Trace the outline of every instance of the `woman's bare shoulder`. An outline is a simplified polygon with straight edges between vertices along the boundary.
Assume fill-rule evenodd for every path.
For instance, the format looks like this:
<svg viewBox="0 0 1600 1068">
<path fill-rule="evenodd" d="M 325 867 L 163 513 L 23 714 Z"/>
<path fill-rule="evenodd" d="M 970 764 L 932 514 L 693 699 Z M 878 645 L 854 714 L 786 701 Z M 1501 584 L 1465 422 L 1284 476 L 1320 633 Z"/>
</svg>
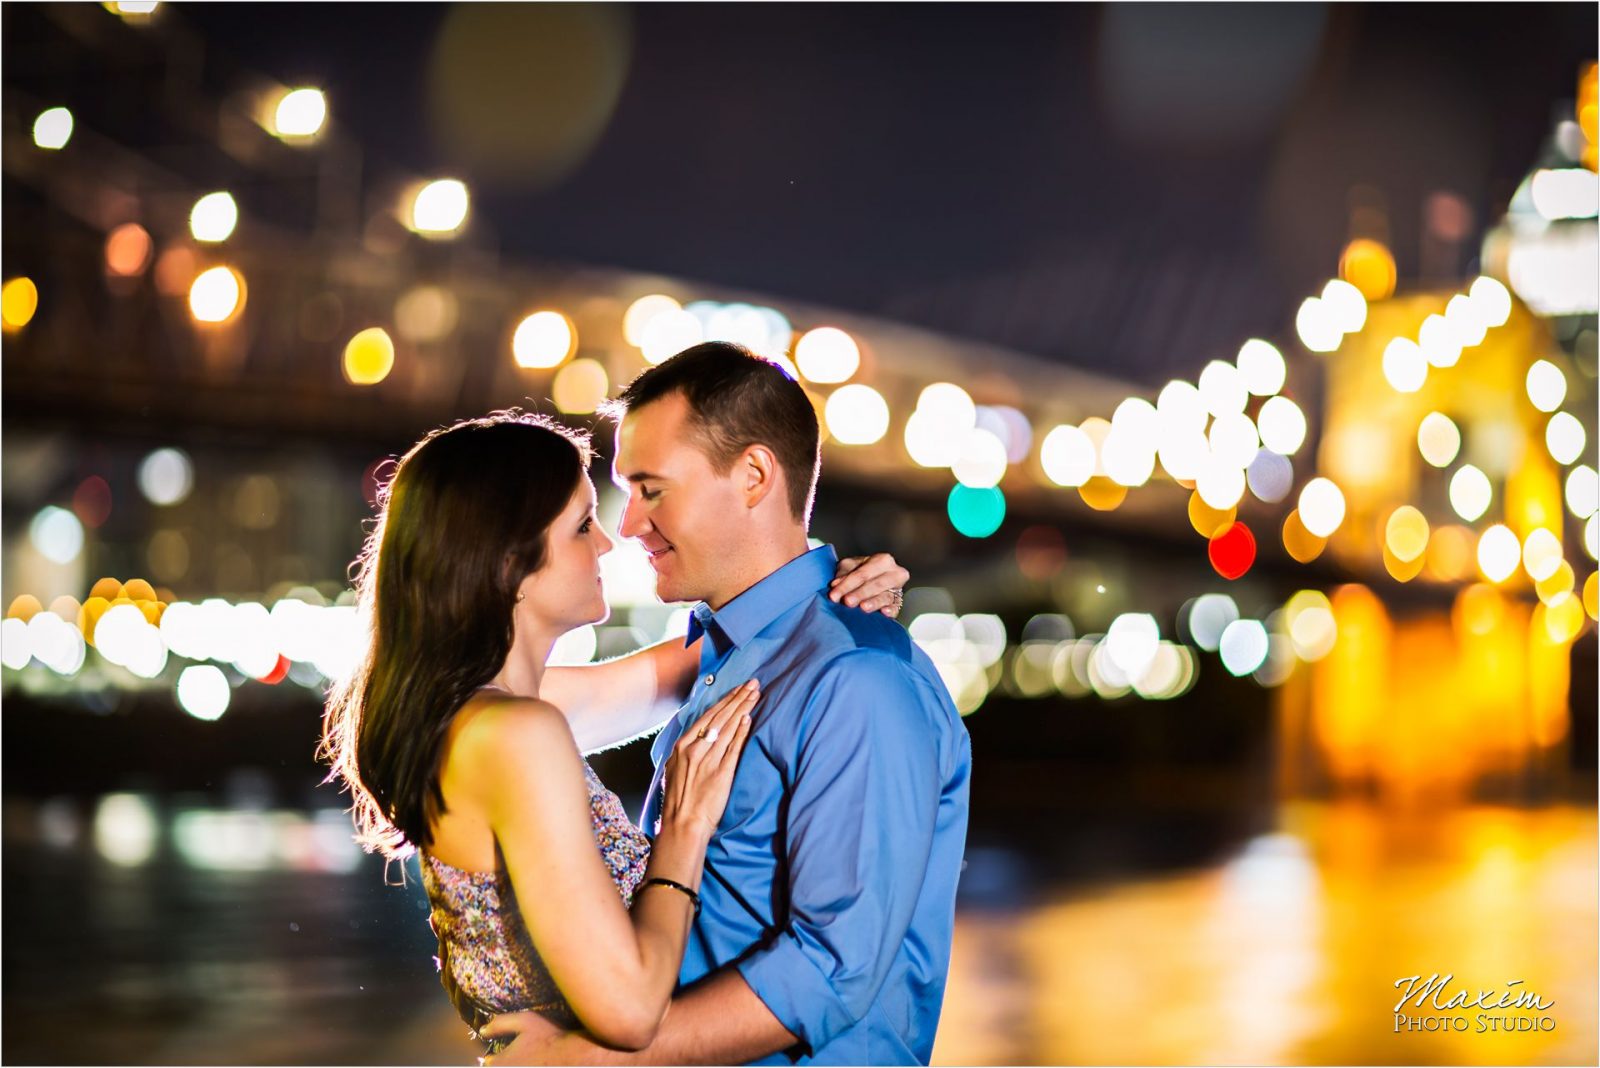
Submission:
<svg viewBox="0 0 1600 1068">
<path fill-rule="evenodd" d="M 576 751 L 576 744 L 565 716 L 555 705 L 541 699 L 506 695 L 482 695 L 465 707 L 453 732 L 451 757 L 459 770 L 475 770 L 488 773 L 507 768 L 520 769 L 556 760 L 567 763 Z"/>
</svg>

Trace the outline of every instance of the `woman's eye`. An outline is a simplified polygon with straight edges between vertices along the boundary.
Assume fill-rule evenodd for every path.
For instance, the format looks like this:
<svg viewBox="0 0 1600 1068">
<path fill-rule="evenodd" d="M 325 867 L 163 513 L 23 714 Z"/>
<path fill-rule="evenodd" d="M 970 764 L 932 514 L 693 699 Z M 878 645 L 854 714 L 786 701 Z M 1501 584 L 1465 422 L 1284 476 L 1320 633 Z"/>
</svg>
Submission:
<svg viewBox="0 0 1600 1068">
<path fill-rule="evenodd" d="M 654 491 L 641 489 L 641 497 L 646 500 L 651 501 L 658 499 L 660 495 L 660 490 Z"/>
</svg>

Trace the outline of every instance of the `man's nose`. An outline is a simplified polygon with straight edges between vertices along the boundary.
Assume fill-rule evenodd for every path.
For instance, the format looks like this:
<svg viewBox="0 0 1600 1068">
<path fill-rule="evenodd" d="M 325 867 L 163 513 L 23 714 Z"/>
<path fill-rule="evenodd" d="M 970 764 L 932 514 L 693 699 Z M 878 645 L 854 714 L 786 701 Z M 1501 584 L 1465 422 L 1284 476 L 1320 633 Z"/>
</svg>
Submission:
<svg viewBox="0 0 1600 1068">
<path fill-rule="evenodd" d="M 634 495 L 630 494 L 624 504 L 618 527 L 618 535 L 625 538 L 640 538 L 649 528 L 648 522 L 643 515 L 643 509 L 639 507 L 637 499 Z"/>
</svg>

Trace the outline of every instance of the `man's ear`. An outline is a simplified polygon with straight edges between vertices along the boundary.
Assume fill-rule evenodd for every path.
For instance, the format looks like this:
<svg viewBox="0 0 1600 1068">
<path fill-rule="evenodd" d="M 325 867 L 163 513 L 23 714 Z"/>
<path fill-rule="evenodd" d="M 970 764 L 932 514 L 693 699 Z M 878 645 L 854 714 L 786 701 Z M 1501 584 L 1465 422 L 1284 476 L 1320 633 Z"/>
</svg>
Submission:
<svg viewBox="0 0 1600 1068">
<path fill-rule="evenodd" d="M 746 448 L 737 462 L 736 467 L 740 481 L 739 487 L 745 498 L 747 507 L 755 508 L 775 490 L 781 477 L 781 469 L 772 450 L 765 445 L 755 444 Z"/>
</svg>

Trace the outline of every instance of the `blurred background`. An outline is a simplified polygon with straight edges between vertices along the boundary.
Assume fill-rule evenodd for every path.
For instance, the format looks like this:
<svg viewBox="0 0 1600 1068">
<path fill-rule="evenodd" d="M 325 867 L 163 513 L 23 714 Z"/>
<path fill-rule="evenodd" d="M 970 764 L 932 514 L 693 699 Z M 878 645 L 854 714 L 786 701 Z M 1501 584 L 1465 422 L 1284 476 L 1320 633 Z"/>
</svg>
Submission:
<svg viewBox="0 0 1600 1068">
<path fill-rule="evenodd" d="M 937 1063 L 1588 1064 L 1596 1061 L 1596 11 L 1592 5 L 680 6 L 6 4 L 3 23 L 3 625 L 4 1059 L 40 1063 L 468 1063 L 479 1052 L 439 990 L 417 873 L 362 855 L 313 755 L 324 687 L 349 666 L 355 630 L 347 573 L 393 457 L 440 422 L 518 403 L 589 427 L 596 405 L 645 367 L 703 338 L 735 339 L 784 364 L 812 394 L 828 436 L 813 534 L 849 554 L 891 550 L 915 575 L 902 620 L 938 664 L 973 737 L 972 823 Z M 610 657 L 683 630 L 685 609 L 657 603 L 643 555 L 624 544 L 605 560 L 612 620 L 563 640 L 564 662 Z M 1466 990 L 1535 990 L 1552 1008 L 1412 1013 L 1461 1020 L 1465 1031 L 1396 1028 L 1396 979 L 1440 974 Z M 595 757 L 596 769 L 637 812 L 650 764 L 640 744 Z M 600 459 L 603 519 L 620 510 Z"/>
</svg>

